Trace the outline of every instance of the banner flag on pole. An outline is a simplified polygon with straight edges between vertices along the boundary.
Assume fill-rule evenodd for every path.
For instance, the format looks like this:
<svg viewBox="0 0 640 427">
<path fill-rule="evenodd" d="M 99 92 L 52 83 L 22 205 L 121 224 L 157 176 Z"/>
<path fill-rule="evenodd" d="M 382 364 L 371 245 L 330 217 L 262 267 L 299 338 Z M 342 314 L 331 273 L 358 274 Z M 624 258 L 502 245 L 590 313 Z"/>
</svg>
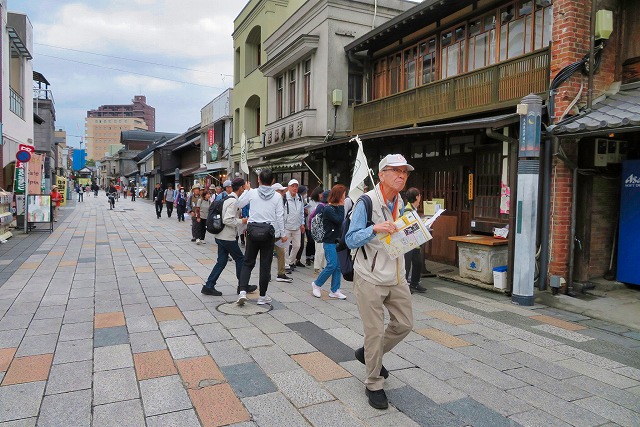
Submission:
<svg viewBox="0 0 640 427">
<path fill-rule="evenodd" d="M 245 132 L 243 131 L 241 138 L 241 143 L 240 164 L 240 168 L 244 173 L 248 175 L 249 173 L 249 169 L 247 161 L 248 154 L 247 149 L 248 151 L 248 144 L 247 144 Z"/>
<path fill-rule="evenodd" d="M 358 150 L 356 158 L 351 182 L 349 192 L 349 197 L 353 200 L 357 200 L 358 197 L 363 194 L 364 184 L 364 180 L 368 177 L 369 169 L 367 161 L 363 151 L 362 142 L 358 135 L 350 140 L 358 143 Z"/>
</svg>

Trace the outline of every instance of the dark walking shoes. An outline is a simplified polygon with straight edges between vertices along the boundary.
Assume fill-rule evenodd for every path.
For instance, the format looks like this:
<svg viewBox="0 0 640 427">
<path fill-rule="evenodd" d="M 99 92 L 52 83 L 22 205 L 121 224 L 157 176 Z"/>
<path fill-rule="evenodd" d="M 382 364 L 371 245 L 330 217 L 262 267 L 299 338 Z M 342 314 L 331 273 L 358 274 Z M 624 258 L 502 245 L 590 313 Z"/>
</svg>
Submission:
<svg viewBox="0 0 640 427">
<path fill-rule="evenodd" d="M 366 396 L 367 394 L 369 404 L 374 408 L 379 409 L 388 409 L 388 402 L 386 394 L 383 389 L 372 391 L 366 388 Z"/>
<path fill-rule="evenodd" d="M 222 296 L 222 292 L 219 291 L 214 288 L 209 288 L 205 286 L 203 286 L 201 290 L 201 293 L 206 295 L 217 296 Z"/>
<path fill-rule="evenodd" d="M 363 364 L 365 364 L 364 347 L 361 347 L 355 351 L 355 356 L 357 360 Z M 389 373 L 387 369 L 383 366 L 382 367 L 380 371 L 380 376 L 381 376 L 386 379 L 389 377 Z"/>
</svg>

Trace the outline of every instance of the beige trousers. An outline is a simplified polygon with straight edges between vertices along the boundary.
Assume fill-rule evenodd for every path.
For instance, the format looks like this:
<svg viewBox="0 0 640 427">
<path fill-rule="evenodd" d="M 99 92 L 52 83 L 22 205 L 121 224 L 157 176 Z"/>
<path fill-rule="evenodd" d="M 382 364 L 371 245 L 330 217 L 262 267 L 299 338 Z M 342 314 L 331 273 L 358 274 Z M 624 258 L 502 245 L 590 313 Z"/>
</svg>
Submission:
<svg viewBox="0 0 640 427">
<path fill-rule="evenodd" d="M 324 249 L 323 244 L 321 241 L 320 243 L 316 242 L 315 245 L 314 266 L 314 270 L 322 270 L 326 265 L 326 259 L 324 253 Z"/>
<path fill-rule="evenodd" d="M 279 246 L 275 245 L 274 244 L 274 249 L 276 253 L 277 259 L 277 275 L 285 275 L 285 249 Z"/>
<path fill-rule="evenodd" d="M 392 286 L 381 286 L 367 281 L 356 273 L 354 279 L 354 293 L 364 329 L 364 337 L 365 359 L 367 377 L 364 383 L 368 389 L 374 391 L 382 389 L 384 384 L 384 378 L 379 375 L 382 365 L 383 355 L 392 349 L 408 335 L 413 327 L 413 320 L 411 294 L 407 283 L 403 280 L 400 284 Z M 384 325 L 384 306 L 389 311 L 390 320 L 385 330 Z"/>
</svg>

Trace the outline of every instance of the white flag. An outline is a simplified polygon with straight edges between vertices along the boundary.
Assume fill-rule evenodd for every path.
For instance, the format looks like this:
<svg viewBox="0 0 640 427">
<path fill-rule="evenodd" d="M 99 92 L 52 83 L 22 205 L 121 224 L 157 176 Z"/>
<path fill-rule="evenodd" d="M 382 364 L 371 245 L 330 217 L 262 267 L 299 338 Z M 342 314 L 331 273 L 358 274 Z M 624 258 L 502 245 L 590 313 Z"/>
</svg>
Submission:
<svg viewBox="0 0 640 427">
<path fill-rule="evenodd" d="M 355 140 L 358 144 L 358 150 L 356 158 L 351 182 L 349 192 L 349 196 L 355 201 L 363 192 L 363 184 L 368 175 L 369 171 L 368 163 L 363 150 L 362 143 L 358 136 L 357 136 L 351 140 Z"/>
<path fill-rule="evenodd" d="M 249 169 L 247 161 L 248 151 L 247 153 L 248 148 L 248 144 L 247 144 L 245 132 L 243 132 L 241 138 L 241 143 L 240 164 L 240 168 L 245 174 L 249 174 Z"/>
</svg>

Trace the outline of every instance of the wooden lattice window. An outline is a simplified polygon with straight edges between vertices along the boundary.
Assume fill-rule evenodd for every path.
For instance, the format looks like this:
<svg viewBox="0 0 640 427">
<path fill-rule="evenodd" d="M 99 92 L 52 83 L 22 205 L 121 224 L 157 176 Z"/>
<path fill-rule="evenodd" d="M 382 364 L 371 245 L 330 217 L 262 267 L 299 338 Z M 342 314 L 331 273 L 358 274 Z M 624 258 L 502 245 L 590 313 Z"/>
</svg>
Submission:
<svg viewBox="0 0 640 427">
<path fill-rule="evenodd" d="M 475 195 L 475 218 L 481 218 L 500 219 L 500 190 L 501 168 L 501 153 L 496 151 L 488 151 L 486 152 L 477 152 L 476 158 Z"/>
</svg>

